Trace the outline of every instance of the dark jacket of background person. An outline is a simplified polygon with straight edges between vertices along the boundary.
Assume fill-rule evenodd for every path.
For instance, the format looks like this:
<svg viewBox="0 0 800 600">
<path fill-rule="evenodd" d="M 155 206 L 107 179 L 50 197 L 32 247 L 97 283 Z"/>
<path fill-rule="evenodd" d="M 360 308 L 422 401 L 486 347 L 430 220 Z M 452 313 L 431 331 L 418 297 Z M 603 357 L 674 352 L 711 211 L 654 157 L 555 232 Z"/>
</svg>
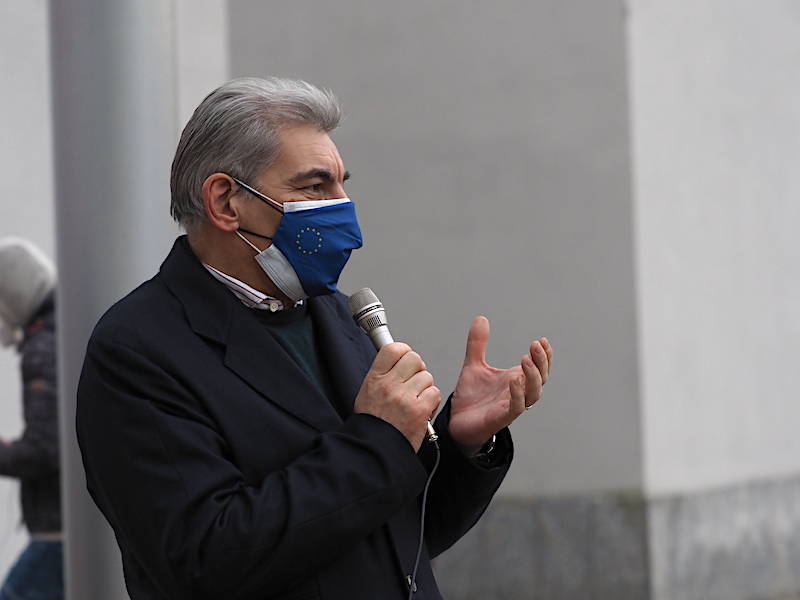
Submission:
<svg viewBox="0 0 800 600">
<path fill-rule="evenodd" d="M 49 296 L 24 329 L 24 337 L 18 348 L 21 358 L 23 393 L 23 408 L 25 427 L 22 437 L 8 444 L 0 444 L 0 475 L 20 478 L 22 511 L 24 521 L 30 533 L 52 533 L 61 531 L 59 464 L 58 415 L 57 409 L 55 308 L 53 297 Z"/>
<path fill-rule="evenodd" d="M 426 442 L 418 456 L 403 435 L 389 423 L 368 414 L 354 414 L 344 420 L 246 307 L 206 272 L 183 237 L 179 238 L 158 274 L 113 307 L 99 322 L 90 341 L 78 392 L 77 430 L 91 495 L 113 527 L 121 547 L 127 588 L 132 599 L 307 599 L 389 600 L 407 597 L 405 575 L 411 572 L 419 536 L 420 496 L 435 454 Z M 509 467 L 512 451 L 508 430 L 498 433 L 499 466 L 483 467 L 462 455 L 447 434 L 448 406 L 435 422 L 442 451 L 441 465 L 429 493 L 425 548 L 418 576 L 417 600 L 440 599 L 429 561 L 459 539 L 480 517 Z M 344 296 L 337 294 L 309 299 L 316 337 L 337 393 L 351 405 L 376 353 L 370 341 L 352 320 Z"/>
</svg>

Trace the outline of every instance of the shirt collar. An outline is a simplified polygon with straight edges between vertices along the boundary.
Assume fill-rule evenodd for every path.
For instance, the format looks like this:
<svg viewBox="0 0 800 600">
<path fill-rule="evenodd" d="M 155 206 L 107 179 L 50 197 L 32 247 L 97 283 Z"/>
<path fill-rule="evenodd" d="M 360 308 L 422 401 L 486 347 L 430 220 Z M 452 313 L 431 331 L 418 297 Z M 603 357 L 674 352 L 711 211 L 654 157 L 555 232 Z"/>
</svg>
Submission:
<svg viewBox="0 0 800 600">
<path fill-rule="evenodd" d="M 203 263 L 204 266 L 213 277 L 222 283 L 246 306 L 250 308 L 274 312 L 282 310 L 286 308 L 283 302 L 279 299 L 265 294 L 253 288 L 240 280 L 222 272 L 208 264 Z M 300 306 L 304 303 L 302 299 L 294 304 L 295 307 Z"/>
</svg>

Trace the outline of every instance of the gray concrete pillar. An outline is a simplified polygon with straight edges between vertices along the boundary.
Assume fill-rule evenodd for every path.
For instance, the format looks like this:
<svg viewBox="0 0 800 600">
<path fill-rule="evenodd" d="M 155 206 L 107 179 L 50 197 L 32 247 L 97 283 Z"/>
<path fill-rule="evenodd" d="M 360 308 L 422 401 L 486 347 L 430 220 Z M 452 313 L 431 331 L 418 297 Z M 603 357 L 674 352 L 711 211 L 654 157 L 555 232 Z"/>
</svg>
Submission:
<svg viewBox="0 0 800 600">
<path fill-rule="evenodd" d="M 173 3 L 159 0 L 120 0 L 99 3 L 92 0 L 59 0 L 50 4 L 58 265 L 60 270 L 59 311 L 59 340 L 63 487 L 66 543 L 66 596 L 73 600 L 112 600 L 125 597 L 119 552 L 110 529 L 87 494 L 83 470 L 74 432 L 75 394 L 87 339 L 100 314 L 112 303 L 155 272 L 176 231 L 168 217 L 168 173 L 176 135 Z M 33 192 L 36 182 L 29 182 Z"/>
</svg>

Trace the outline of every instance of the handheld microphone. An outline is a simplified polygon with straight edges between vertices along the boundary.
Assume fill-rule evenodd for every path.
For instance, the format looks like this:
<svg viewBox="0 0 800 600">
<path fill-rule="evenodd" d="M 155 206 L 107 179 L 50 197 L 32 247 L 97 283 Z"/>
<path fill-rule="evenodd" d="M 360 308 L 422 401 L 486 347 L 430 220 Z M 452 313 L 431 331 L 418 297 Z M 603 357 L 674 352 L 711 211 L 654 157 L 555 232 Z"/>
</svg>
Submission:
<svg viewBox="0 0 800 600">
<path fill-rule="evenodd" d="M 349 306 L 354 319 L 359 326 L 368 334 L 377 350 L 386 345 L 395 342 L 388 328 L 388 323 L 385 310 L 381 302 L 370 288 L 363 288 L 349 297 Z M 427 439 L 432 442 L 438 440 L 438 435 L 429 420 L 427 426 Z"/>
</svg>

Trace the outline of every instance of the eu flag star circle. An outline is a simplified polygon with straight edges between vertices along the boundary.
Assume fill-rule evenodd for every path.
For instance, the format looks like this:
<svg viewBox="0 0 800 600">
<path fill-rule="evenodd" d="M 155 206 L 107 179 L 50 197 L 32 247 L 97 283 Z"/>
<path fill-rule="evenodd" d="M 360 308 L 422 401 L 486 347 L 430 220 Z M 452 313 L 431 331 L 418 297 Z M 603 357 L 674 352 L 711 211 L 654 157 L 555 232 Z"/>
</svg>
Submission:
<svg viewBox="0 0 800 600">
<path fill-rule="evenodd" d="M 317 254 L 323 245 L 323 238 L 319 231 L 315 228 L 307 227 L 302 227 L 296 235 L 296 244 L 299 250 L 304 254 Z"/>
</svg>

